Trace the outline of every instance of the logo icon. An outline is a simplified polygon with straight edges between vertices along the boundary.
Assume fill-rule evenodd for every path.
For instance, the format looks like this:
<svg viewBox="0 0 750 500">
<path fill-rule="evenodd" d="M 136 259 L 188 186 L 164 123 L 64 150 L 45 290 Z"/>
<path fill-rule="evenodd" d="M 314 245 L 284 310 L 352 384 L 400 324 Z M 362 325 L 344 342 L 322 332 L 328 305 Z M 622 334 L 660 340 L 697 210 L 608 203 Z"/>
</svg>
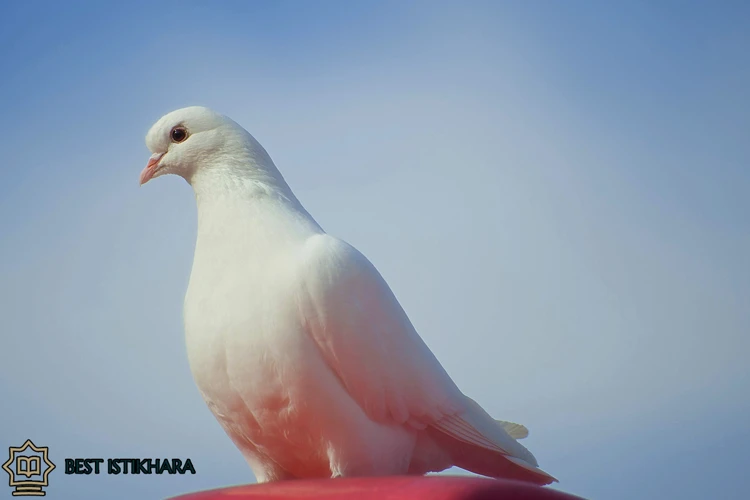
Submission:
<svg viewBox="0 0 750 500">
<path fill-rule="evenodd" d="M 48 447 L 38 447 L 29 439 L 21 447 L 9 447 L 9 458 L 1 467 L 10 475 L 9 486 L 16 489 L 12 492 L 12 496 L 45 496 L 43 488 L 48 486 L 48 475 L 56 466 L 48 459 Z"/>
</svg>

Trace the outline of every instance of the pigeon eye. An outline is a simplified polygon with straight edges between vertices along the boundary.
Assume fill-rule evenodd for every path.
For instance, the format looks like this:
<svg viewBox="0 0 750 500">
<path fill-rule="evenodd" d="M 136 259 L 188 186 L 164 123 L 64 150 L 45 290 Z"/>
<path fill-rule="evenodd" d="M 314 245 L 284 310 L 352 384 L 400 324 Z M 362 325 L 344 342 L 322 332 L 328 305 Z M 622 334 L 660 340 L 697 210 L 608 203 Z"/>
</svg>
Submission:
<svg viewBox="0 0 750 500">
<path fill-rule="evenodd" d="M 176 127 L 171 130 L 170 135 L 171 140 L 176 143 L 182 142 L 187 138 L 188 134 L 184 127 Z"/>
</svg>

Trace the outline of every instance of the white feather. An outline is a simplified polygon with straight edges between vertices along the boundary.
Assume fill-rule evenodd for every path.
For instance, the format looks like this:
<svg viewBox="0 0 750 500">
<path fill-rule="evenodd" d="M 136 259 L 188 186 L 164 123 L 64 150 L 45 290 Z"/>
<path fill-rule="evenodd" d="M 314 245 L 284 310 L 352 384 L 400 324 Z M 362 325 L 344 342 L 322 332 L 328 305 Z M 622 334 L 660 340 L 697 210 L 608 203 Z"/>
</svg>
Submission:
<svg viewBox="0 0 750 500">
<path fill-rule="evenodd" d="M 528 433 L 522 425 L 496 421 L 459 390 L 414 329 L 408 317 L 375 267 L 357 249 L 326 233 L 303 208 L 261 145 L 236 123 L 205 108 L 193 107 L 170 113 L 157 122 L 146 137 L 151 151 L 162 156 L 160 171 L 183 176 L 194 188 L 198 207 L 198 230 L 193 266 L 185 302 L 185 329 L 189 363 L 197 385 L 211 411 L 243 454 L 260 482 L 296 477 L 342 476 L 423 473 L 465 463 L 483 473 L 497 477 L 518 477 L 545 485 L 554 479 L 537 469 L 534 456 L 515 440 Z M 178 124 L 190 132 L 184 143 L 170 143 L 169 131 Z"/>
</svg>

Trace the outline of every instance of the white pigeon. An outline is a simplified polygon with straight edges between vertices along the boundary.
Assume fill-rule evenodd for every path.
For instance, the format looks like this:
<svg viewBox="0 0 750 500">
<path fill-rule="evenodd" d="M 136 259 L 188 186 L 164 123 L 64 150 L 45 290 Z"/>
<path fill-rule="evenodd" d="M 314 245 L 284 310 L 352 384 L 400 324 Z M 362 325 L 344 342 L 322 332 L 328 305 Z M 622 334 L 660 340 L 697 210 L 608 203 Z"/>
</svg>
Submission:
<svg viewBox="0 0 750 500">
<path fill-rule="evenodd" d="M 181 176 L 193 187 L 198 207 L 198 229 L 193 264 L 184 305 L 184 323 L 189 364 L 198 389 L 213 414 L 245 458 L 259 483 L 286 479 L 424 474 L 456 466 L 484 476 L 514 479 L 545 485 L 557 480 L 540 469 L 534 456 L 517 441 L 529 434 L 524 426 L 492 419 L 478 404 L 461 392 L 415 330 L 388 285 L 367 258 L 349 244 L 326 233 L 299 202 L 263 147 L 237 123 L 205 107 L 186 107 L 163 116 L 149 130 L 145 142 L 153 154 L 140 177 L 140 184 L 167 173 Z"/>
</svg>

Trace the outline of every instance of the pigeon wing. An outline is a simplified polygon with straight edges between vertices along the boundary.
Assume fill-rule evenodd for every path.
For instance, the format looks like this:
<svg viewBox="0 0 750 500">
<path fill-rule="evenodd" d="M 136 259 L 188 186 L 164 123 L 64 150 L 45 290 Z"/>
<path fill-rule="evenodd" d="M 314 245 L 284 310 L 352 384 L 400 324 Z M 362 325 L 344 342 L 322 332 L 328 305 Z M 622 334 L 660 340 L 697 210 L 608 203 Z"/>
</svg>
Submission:
<svg viewBox="0 0 750 500">
<path fill-rule="evenodd" d="M 303 247 L 301 259 L 299 309 L 310 335 L 330 367 L 336 374 L 350 395 L 373 421 L 392 422 L 409 425 L 417 429 L 434 428 L 461 442 L 520 459 L 527 466 L 535 468 L 537 464 L 532 454 L 503 428 L 509 424 L 496 422 L 474 401 L 462 394 L 418 334 L 387 284 L 369 260 L 353 247 L 342 240 L 324 234 L 311 237 Z M 519 429 L 509 429 L 513 434 L 524 435 Z"/>
</svg>

